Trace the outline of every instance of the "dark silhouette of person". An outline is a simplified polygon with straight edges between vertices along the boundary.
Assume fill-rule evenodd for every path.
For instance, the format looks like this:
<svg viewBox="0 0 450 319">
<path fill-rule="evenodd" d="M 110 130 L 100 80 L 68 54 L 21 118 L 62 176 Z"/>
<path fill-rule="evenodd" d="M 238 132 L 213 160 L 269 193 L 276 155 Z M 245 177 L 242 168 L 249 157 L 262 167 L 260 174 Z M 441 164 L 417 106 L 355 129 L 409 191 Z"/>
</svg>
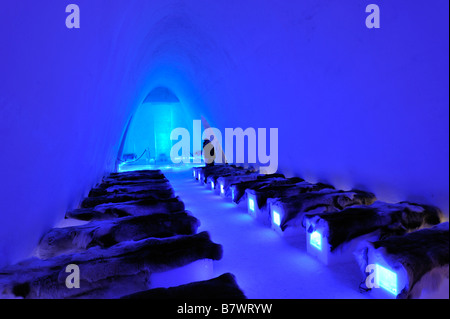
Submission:
<svg viewBox="0 0 450 319">
<path fill-rule="evenodd" d="M 215 157 L 215 152 L 214 147 L 211 141 L 207 139 L 206 138 L 203 142 L 203 154 L 206 166 L 212 166 L 214 165 Z"/>
</svg>

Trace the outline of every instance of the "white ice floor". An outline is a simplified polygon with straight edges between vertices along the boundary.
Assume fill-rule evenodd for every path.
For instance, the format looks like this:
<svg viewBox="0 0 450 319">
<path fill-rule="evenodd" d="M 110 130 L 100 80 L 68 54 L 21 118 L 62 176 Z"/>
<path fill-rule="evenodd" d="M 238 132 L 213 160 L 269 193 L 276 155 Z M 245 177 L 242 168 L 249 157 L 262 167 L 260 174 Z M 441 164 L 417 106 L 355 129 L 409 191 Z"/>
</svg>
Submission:
<svg viewBox="0 0 450 319">
<path fill-rule="evenodd" d="M 170 171 L 164 172 L 188 210 L 202 222 L 199 231 L 208 231 L 213 241 L 222 245 L 224 252 L 223 259 L 214 263 L 214 275 L 218 276 L 226 272 L 231 272 L 236 276 L 237 282 L 248 298 L 273 299 L 336 298 L 354 299 L 370 298 L 369 294 L 360 293 L 358 288 L 362 278 L 358 266 L 354 263 L 333 266 L 329 267 L 322 264 L 317 260 L 307 254 L 303 236 L 297 240 L 289 240 L 281 237 L 271 229 L 257 222 L 247 213 L 246 208 L 236 206 L 208 190 L 193 179 L 191 170 L 184 171 Z"/>
</svg>

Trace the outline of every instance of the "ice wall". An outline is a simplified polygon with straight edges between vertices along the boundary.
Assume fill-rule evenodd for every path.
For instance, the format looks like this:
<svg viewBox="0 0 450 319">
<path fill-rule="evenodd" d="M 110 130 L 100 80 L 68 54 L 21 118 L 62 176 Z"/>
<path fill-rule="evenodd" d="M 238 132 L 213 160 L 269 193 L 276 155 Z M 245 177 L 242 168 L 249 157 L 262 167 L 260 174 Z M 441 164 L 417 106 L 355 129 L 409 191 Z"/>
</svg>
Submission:
<svg viewBox="0 0 450 319">
<path fill-rule="evenodd" d="M 78 200 L 104 172 L 113 169 L 123 132 L 130 117 L 151 89 L 157 86 L 167 86 L 195 113 L 202 115 L 216 127 L 279 127 L 280 170 L 312 180 L 326 180 L 340 187 L 358 187 L 375 191 L 383 200 L 416 200 L 437 204 L 448 213 L 448 164 L 449 160 L 448 121 L 448 1 L 285 1 L 198 0 L 192 1 L 85 0 L 63 1 L 12 1 L 2 2 L 0 13 L 0 140 L 2 147 L 0 162 L 0 264 L 10 263 L 29 254 L 42 233 L 64 215 L 65 209 L 77 205 Z M 370 30 L 365 27 L 365 5 L 376 2 L 381 7 L 381 29 Z M 81 10 L 81 28 L 68 30 L 65 25 L 65 6 L 70 3 L 77 3 Z"/>
</svg>

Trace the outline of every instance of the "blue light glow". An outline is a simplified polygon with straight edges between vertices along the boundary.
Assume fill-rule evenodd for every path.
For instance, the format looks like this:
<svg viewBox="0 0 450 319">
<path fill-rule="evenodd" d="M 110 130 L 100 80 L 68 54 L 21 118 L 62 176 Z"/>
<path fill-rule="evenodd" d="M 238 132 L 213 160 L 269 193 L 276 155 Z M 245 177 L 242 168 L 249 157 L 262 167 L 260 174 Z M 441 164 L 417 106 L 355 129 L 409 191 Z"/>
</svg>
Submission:
<svg viewBox="0 0 450 319">
<path fill-rule="evenodd" d="M 213 180 L 211 183 L 211 189 L 215 190 L 214 189 L 215 186 Z"/>
<path fill-rule="evenodd" d="M 376 282 L 378 286 L 382 288 L 395 295 L 399 294 L 398 293 L 397 284 L 397 274 L 394 272 L 386 268 L 381 266 L 378 264 L 376 264 Z"/>
<path fill-rule="evenodd" d="M 278 226 L 280 226 L 281 222 L 281 218 L 279 213 L 275 211 L 272 212 L 273 216 L 273 223 Z"/>
<path fill-rule="evenodd" d="M 224 193 L 224 188 L 223 184 L 220 184 L 220 191 L 223 195 Z"/>
<path fill-rule="evenodd" d="M 248 206 L 250 211 L 254 212 L 255 207 L 254 203 L 255 205 L 253 198 L 249 198 L 248 202 Z"/>
<path fill-rule="evenodd" d="M 184 124 L 184 119 L 180 118 L 179 112 L 175 112 L 181 107 L 180 103 L 164 102 L 141 104 L 137 110 L 130 124 L 130 127 L 125 138 L 123 154 L 134 154 L 136 160 L 132 163 L 137 165 L 148 164 L 167 164 L 170 160 L 170 151 L 174 142 L 170 138 L 171 131 L 182 123 Z"/>
<path fill-rule="evenodd" d="M 322 238 L 321 234 L 317 231 L 315 231 L 311 233 L 310 238 L 310 244 L 319 250 L 321 250 L 322 246 Z"/>
</svg>

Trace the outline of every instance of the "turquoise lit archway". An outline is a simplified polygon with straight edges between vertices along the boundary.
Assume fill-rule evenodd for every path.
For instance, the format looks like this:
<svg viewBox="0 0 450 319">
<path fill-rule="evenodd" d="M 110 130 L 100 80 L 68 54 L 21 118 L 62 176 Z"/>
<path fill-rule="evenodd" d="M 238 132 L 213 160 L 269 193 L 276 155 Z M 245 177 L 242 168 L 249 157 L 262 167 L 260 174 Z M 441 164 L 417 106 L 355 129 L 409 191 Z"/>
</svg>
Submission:
<svg viewBox="0 0 450 319">
<path fill-rule="evenodd" d="M 165 87 L 156 87 L 148 94 L 128 123 L 119 151 L 118 164 L 118 171 L 154 168 L 171 168 L 183 165 L 174 165 L 170 158 L 170 152 L 173 144 L 177 142 L 170 139 L 170 135 L 173 129 L 180 127 L 185 128 L 192 134 L 194 115 L 190 109 L 180 101 L 178 97 L 169 89 Z M 190 155 L 194 156 L 199 150 L 192 151 L 192 144 Z"/>
</svg>

